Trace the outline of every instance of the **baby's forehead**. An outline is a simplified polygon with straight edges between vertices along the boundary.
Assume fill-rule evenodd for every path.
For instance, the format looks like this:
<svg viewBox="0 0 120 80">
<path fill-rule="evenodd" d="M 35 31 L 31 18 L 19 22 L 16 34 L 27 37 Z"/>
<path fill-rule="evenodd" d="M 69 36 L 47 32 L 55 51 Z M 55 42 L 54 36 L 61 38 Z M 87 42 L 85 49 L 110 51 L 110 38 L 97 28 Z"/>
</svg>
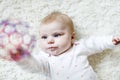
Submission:
<svg viewBox="0 0 120 80">
<path fill-rule="evenodd" d="M 64 24 L 57 21 L 56 21 L 49 23 L 41 24 L 40 29 L 41 30 L 48 30 L 46 29 L 51 30 L 62 30 L 69 29 L 69 26 Z"/>
</svg>

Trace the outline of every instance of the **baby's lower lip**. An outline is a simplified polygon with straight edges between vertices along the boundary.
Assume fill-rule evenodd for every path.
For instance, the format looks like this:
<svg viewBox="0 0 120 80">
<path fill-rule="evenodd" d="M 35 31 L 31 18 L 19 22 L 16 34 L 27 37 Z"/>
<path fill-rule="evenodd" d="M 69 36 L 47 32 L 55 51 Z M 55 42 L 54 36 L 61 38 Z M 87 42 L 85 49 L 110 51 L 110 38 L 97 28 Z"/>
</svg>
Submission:
<svg viewBox="0 0 120 80">
<path fill-rule="evenodd" d="M 51 51 L 53 51 L 57 49 L 57 47 L 49 47 L 48 49 Z"/>
</svg>

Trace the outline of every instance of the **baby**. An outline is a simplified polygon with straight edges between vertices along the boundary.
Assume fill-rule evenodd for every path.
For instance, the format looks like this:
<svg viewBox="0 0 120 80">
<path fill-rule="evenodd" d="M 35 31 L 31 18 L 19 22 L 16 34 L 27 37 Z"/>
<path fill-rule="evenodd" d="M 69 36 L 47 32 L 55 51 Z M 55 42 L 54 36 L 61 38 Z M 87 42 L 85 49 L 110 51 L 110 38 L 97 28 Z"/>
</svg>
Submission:
<svg viewBox="0 0 120 80">
<path fill-rule="evenodd" d="M 88 38 L 81 39 L 77 41 L 75 39 L 75 35 L 74 26 L 72 20 L 66 15 L 59 12 L 53 12 L 44 18 L 41 22 L 40 30 L 39 32 L 40 38 L 38 42 L 40 44 L 39 47 L 40 47 L 39 51 L 34 51 L 33 54 L 36 53 L 40 53 L 36 56 L 31 54 L 25 58 L 18 61 L 17 63 L 27 69 L 29 68 L 30 69 L 33 71 L 41 72 L 43 74 L 47 76 L 47 80 L 98 80 L 96 73 L 93 70 L 89 63 L 87 58 L 91 55 L 97 53 L 99 53 L 106 49 L 112 49 L 114 46 L 119 44 L 120 42 L 120 35 L 119 37 L 107 36 L 99 36 L 101 37 L 92 36 Z"/>
</svg>

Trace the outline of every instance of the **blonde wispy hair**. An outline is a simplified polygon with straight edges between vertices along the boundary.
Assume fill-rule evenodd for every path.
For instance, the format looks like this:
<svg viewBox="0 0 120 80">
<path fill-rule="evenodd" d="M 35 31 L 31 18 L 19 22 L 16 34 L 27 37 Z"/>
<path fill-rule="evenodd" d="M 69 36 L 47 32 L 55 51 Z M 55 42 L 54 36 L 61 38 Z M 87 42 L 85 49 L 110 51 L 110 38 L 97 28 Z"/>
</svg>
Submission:
<svg viewBox="0 0 120 80">
<path fill-rule="evenodd" d="M 41 24 L 45 24 L 50 23 L 54 21 L 56 21 L 60 22 L 69 27 L 70 31 L 73 32 L 74 32 L 74 27 L 73 22 L 69 16 L 60 12 L 56 12 L 58 11 L 54 12 L 53 12 L 42 19 Z"/>
</svg>

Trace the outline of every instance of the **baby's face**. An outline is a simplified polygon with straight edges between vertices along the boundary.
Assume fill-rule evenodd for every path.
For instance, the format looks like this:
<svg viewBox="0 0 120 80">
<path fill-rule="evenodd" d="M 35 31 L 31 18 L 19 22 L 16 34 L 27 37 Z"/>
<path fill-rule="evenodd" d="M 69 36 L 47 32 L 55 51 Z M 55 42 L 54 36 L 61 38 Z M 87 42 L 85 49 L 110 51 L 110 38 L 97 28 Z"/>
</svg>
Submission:
<svg viewBox="0 0 120 80">
<path fill-rule="evenodd" d="M 42 24 L 40 30 L 40 48 L 45 52 L 52 55 L 57 56 L 65 52 L 71 48 L 72 47 L 73 35 L 72 33 L 71 35 L 69 28 L 66 26 L 65 26 L 59 22 L 55 21 L 54 22 L 46 24 Z"/>
</svg>

